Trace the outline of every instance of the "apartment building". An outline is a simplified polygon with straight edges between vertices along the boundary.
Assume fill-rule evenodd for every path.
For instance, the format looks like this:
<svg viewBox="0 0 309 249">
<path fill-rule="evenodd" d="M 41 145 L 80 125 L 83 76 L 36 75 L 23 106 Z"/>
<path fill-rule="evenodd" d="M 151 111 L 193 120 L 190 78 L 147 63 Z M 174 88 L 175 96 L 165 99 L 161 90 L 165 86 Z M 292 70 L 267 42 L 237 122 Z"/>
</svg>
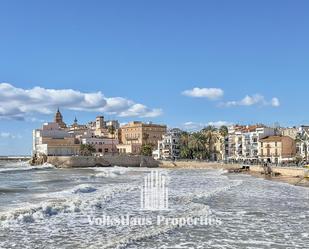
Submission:
<svg viewBox="0 0 309 249">
<path fill-rule="evenodd" d="M 262 139 L 260 139 L 259 144 L 259 157 L 262 161 L 270 163 L 274 163 L 276 164 L 286 162 L 293 161 L 296 155 L 296 145 L 295 140 L 288 136 L 280 136 L 276 135 L 274 136 L 268 136 Z"/>
<path fill-rule="evenodd" d="M 165 134 L 163 135 L 163 139 L 158 141 L 158 145 L 157 149 L 153 152 L 153 156 L 155 159 L 172 160 L 178 159 L 180 155 L 180 140 L 181 130 L 177 129 L 172 129 Z"/>
<path fill-rule="evenodd" d="M 241 161 L 248 160 L 255 162 L 259 159 L 258 156 L 258 144 L 259 140 L 269 136 L 275 135 L 275 128 L 266 127 L 262 125 L 253 125 L 251 126 L 239 126 L 229 127 L 229 132 L 227 141 L 228 143 L 228 159 L 231 160 Z"/>
<path fill-rule="evenodd" d="M 309 160 L 309 126 L 307 126 L 303 125 L 299 127 L 298 133 L 296 139 L 297 153 L 302 159 L 303 160 L 308 162 Z"/>
<path fill-rule="evenodd" d="M 120 132 L 122 144 L 117 147 L 121 153 L 129 153 L 138 154 L 142 145 L 147 144 L 151 145 L 154 149 L 157 145 L 159 140 L 161 140 L 167 129 L 166 125 L 162 125 L 150 123 L 144 123 L 137 121 L 133 121 L 121 127 L 121 132 Z"/>
</svg>

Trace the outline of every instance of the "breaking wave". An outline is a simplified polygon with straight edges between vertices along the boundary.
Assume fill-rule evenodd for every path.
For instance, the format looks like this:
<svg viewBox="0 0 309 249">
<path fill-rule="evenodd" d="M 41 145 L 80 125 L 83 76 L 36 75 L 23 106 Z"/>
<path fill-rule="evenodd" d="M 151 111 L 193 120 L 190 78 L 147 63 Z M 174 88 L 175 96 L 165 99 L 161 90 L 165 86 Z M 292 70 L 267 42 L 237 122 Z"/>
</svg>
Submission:
<svg viewBox="0 0 309 249">
<path fill-rule="evenodd" d="M 51 193 L 48 197 L 56 197 L 58 200 L 52 200 L 30 205 L 24 208 L 20 208 L 0 214 L 0 227 L 2 226 L 6 227 L 13 224 L 26 223 L 30 223 L 57 215 L 67 213 L 78 213 L 83 211 L 87 212 L 95 209 L 102 208 L 102 204 L 111 200 L 118 194 L 124 192 L 129 192 L 137 189 L 137 187 L 128 184 L 106 185 L 100 189 L 88 184 L 81 184 L 69 190 L 65 190 L 57 193 Z"/>
<path fill-rule="evenodd" d="M 32 166 L 28 163 L 27 162 L 23 162 L 16 165 L 15 163 L 13 167 L 10 167 L 0 168 L 0 173 L 17 173 L 23 171 L 32 171 L 39 170 L 54 169 L 55 167 L 54 165 L 47 163 L 42 164 L 44 165 L 36 166 Z"/>
<path fill-rule="evenodd" d="M 72 192 L 75 194 L 83 193 L 83 194 L 87 193 L 91 193 L 97 191 L 97 188 L 94 187 L 90 185 L 86 184 L 81 184 L 83 185 L 80 185 L 75 188 L 74 188 Z"/>
<path fill-rule="evenodd" d="M 113 178 L 117 177 L 126 173 L 131 170 L 129 168 L 114 166 L 116 167 L 106 168 L 94 168 L 95 171 L 98 172 L 95 176 L 96 177 L 100 177 Z"/>
<path fill-rule="evenodd" d="M 212 212 L 209 206 L 204 203 L 195 202 L 194 199 L 204 198 L 208 199 L 216 195 L 229 190 L 242 184 L 244 182 L 240 181 L 235 181 L 231 181 L 227 186 L 223 187 L 218 187 L 210 191 L 204 191 L 188 193 L 184 196 L 173 198 L 175 202 L 181 203 L 181 205 L 186 207 L 186 209 L 179 211 L 178 209 L 176 217 L 187 218 L 192 217 L 205 216 L 211 216 Z M 169 223 L 162 226 L 154 226 L 148 227 L 142 231 L 138 231 L 125 236 L 110 238 L 109 242 L 99 247 L 104 249 L 112 248 L 116 248 L 118 249 L 125 248 L 147 238 L 149 238 L 173 231 L 175 229 L 179 228 L 178 224 Z M 224 173 L 223 171 L 213 173 L 220 175 Z"/>
</svg>

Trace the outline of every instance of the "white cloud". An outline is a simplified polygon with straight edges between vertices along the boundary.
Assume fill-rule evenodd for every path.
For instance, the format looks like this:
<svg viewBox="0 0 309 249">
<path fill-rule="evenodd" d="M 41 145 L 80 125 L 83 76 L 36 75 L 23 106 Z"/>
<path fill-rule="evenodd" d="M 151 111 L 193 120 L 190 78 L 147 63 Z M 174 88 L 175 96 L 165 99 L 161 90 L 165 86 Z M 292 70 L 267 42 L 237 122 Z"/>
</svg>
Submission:
<svg viewBox="0 0 309 249">
<path fill-rule="evenodd" d="M 183 129 L 191 131 L 195 131 L 200 130 L 208 126 L 214 126 L 218 128 L 222 126 L 222 125 L 229 126 L 230 126 L 234 124 L 232 122 L 222 121 L 214 121 L 206 123 L 202 123 L 189 121 L 187 122 L 186 122 L 182 125 Z"/>
<path fill-rule="evenodd" d="M 0 135 L 0 137 L 5 138 L 7 138 L 11 136 L 11 134 L 7 132 L 1 132 Z"/>
<path fill-rule="evenodd" d="M 119 114 L 120 117 L 132 117 L 136 116 L 145 117 L 154 117 L 158 116 L 162 114 L 162 110 L 160 109 L 155 109 L 149 110 L 145 105 L 139 104 L 135 104 L 131 106 L 128 109 L 121 112 Z"/>
<path fill-rule="evenodd" d="M 267 101 L 264 96 L 263 96 L 259 94 L 257 94 L 250 96 L 251 95 L 246 95 L 244 98 L 239 101 L 232 101 L 224 102 L 219 105 L 227 107 L 240 106 L 251 106 L 255 105 L 264 106 L 271 106 L 276 107 L 280 106 L 280 103 L 278 98 L 274 97 L 271 101 Z"/>
<path fill-rule="evenodd" d="M 162 114 L 162 109 L 153 109 L 144 105 L 122 97 L 105 97 L 102 92 L 85 93 L 70 89 L 48 89 L 40 87 L 36 87 L 29 89 L 18 88 L 8 83 L 0 83 L 0 118 L 19 119 L 24 119 L 26 115 L 35 113 L 52 114 L 58 106 L 65 109 L 94 112 L 104 112 L 124 117 L 155 117 Z"/>
<path fill-rule="evenodd" d="M 274 107 L 279 107 L 280 106 L 280 102 L 278 98 L 274 97 L 273 99 L 272 97 L 271 105 Z"/>
<path fill-rule="evenodd" d="M 208 122 L 208 125 L 217 127 L 226 126 L 230 126 L 234 124 L 232 122 L 222 121 L 216 121 L 214 122 Z"/>
<path fill-rule="evenodd" d="M 215 100 L 223 96 L 224 95 L 224 91 L 222 89 L 218 88 L 201 88 L 195 87 L 194 89 L 188 90 L 183 91 L 182 94 L 186 96 L 198 98 L 207 98 L 211 100 Z"/>
<path fill-rule="evenodd" d="M 17 138 L 21 138 L 21 135 L 14 135 L 9 132 L 0 132 L 0 138 L 10 138 L 14 139 Z"/>
</svg>

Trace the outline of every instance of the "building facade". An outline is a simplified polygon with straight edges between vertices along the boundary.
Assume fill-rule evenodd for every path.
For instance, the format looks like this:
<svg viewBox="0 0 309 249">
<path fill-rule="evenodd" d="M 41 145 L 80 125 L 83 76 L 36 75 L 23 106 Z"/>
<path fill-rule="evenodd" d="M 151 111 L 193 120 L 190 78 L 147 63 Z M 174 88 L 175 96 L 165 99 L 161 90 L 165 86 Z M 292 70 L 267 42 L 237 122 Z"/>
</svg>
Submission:
<svg viewBox="0 0 309 249">
<path fill-rule="evenodd" d="M 228 145 L 228 160 L 239 161 L 249 161 L 253 163 L 259 161 L 259 151 L 258 144 L 260 140 L 266 137 L 275 135 L 275 128 L 272 128 L 261 125 L 253 125 L 251 126 L 239 126 L 229 127 L 228 137 L 227 141 Z"/>
<path fill-rule="evenodd" d="M 303 125 L 299 127 L 298 133 L 296 139 L 297 153 L 304 162 L 309 162 L 309 126 L 305 126 Z"/>
<path fill-rule="evenodd" d="M 288 136 L 281 136 L 275 135 L 277 136 L 269 136 L 259 140 L 259 155 L 260 159 L 264 162 L 277 164 L 280 163 L 289 162 L 294 160 L 296 155 L 296 145 L 295 140 Z"/>
<path fill-rule="evenodd" d="M 113 153 L 117 153 L 117 149 L 118 141 L 117 139 L 107 138 L 88 137 L 87 137 L 86 136 L 81 138 L 81 144 L 86 144 L 91 145 L 95 148 L 96 154 L 101 155 Z"/>
<path fill-rule="evenodd" d="M 121 142 L 122 144 L 118 146 L 119 151 L 123 153 L 128 153 L 139 154 L 142 146 L 146 144 L 151 145 L 154 150 L 157 145 L 159 140 L 161 140 L 163 136 L 166 132 L 167 128 L 165 125 L 162 125 L 150 123 L 144 123 L 137 121 L 133 121 L 121 127 Z"/>
<path fill-rule="evenodd" d="M 179 158 L 180 154 L 180 140 L 181 130 L 177 129 L 173 129 L 171 130 L 165 134 L 163 136 L 162 140 L 159 140 L 157 149 L 153 151 L 153 155 L 155 159 L 171 160 L 175 160 Z"/>
<path fill-rule="evenodd" d="M 54 122 L 49 123 L 44 123 L 41 129 L 37 129 L 33 131 L 33 155 L 44 155 L 48 156 L 57 155 L 57 156 L 78 155 L 80 147 L 79 143 L 76 138 L 60 127 L 58 123 Z"/>
</svg>

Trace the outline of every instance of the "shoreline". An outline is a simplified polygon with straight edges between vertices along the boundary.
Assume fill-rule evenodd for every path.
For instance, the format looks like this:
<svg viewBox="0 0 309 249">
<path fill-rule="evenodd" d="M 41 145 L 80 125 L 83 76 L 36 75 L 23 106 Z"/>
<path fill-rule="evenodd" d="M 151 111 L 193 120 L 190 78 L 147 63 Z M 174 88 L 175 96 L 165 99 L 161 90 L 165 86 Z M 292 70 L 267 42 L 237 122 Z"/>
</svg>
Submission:
<svg viewBox="0 0 309 249">
<path fill-rule="evenodd" d="M 261 166 L 255 165 L 251 165 L 250 170 L 234 173 L 234 172 L 226 174 L 245 174 L 253 176 L 251 177 L 261 178 L 272 181 L 287 183 L 291 185 L 305 187 L 309 187 L 309 179 L 304 178 L 304 168 L 291 168 L 277 167 L 273 167 L 273 172 L 280 173 L 280 176 L 266 176 L 262 173 L 263 171 Z M 186 169 L 214 169 L 233 170 L 242 168 L 240 164 L 227 164 L 212 162 L 187 161 L 178 161 L 174 162 L 168 161 L 160 161 L 160 168 Z"/>
<path fill-rule="evenodd" d="M 259 172 L 248 171 L 248 172 L 237 173 L 240 174 L 245 174 L 250 175 L 257 178 L 261 178 L 266 180 L 278 182 L 287 183 L 294 186 L 307 187 L 309 187 L 309 179 L 304 178 L 299 176 L 300 177 L 294 176 L 266 176 L 262 174 Z"/>
</svg>

